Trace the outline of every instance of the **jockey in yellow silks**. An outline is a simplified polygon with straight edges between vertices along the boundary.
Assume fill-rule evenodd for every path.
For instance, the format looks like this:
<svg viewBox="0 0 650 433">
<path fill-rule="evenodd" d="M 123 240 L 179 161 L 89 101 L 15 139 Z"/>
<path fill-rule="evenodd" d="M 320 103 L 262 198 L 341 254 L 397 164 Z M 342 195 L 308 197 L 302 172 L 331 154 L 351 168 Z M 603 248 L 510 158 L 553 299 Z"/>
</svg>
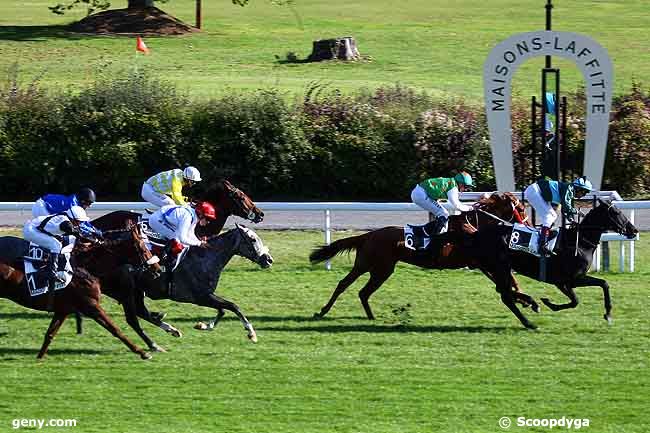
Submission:
<svg viewBox="0 0 650 433">
<path fill-rule="evenodd" d="M 184 186 L 190 186 L 195 182 L 201 181 L 201 176 L 199 170 L 194 167 L 190 166 L 183 170 L 177 169 L 168 170 L 151 177 L 143 184 L 141 195 L 144 200 L 158 207 L 162 207 L 168 205 L 187 205 L 186 201 L 182 191 Z"/>
</svg>

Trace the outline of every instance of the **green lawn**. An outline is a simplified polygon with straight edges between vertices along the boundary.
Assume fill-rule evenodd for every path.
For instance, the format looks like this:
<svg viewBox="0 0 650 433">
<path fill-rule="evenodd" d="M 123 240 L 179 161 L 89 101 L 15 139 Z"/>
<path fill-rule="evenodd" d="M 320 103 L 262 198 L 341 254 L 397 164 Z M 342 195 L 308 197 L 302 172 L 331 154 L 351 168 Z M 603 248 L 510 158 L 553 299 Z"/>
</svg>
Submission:
<svg viewBox="0 0 650 433">
<path fill-rule="evenodd" d="M 49 321 L 46 314 L 24 309 L 2 299 L 0 307 L 0 431 L 10 431 L 13 418 L 77 419 L 77 428 L 46 431 L 97 432 L 273 432 L 451 432 L 499 432 L 499 417 L 558 418 L 589 418 L 588 432 L 641 433 L 650 425 L 647 314 L 650 243 L 644 234 L 638 245 L 637 274 L 605 274 L 612 287 L 615 323 L 609 327 L 602 318 L 602 293 L 596 288 L 578 289 L 582 302 L 578 309 L 556 313 L 544 308 L 540 314 L 525 312 L 541 328 L 534 332 L 524 331 L 499 300 L 490 283 L 474 271 L 427 272 L 403 265 L 371 300 L 379 320 L 366 321 L 356 295 L 359 283 L 343 295 L 327 320 L 313 321 L 309 318 L 322 306 L 341 277 L 350 269 L 352 257 L 337 257 L 332 271 L 307 265 L 308 251 L 322 240 L 321 232 L 260 231 L 277 262 L 271 270 L 261 270 L 238 258 L 223 275 L 218 292 L 238 303 L 257 328 L 260 343 L 250 344 L 240 324 L 229 314 L 215 331 L 204 333 L 191 329 L 195 321 L 213 316 L 208 309 L 165 302 L 148 302 L 153 309 L 169 311 L 168 319 L 186 333 L 179 341 L 148 325 L 145 330 L 170 351 L 143 362 L 93 322 L 86 321 L 84 336 L 75 336 L 73 321 L 64 325 L 45 362 L 34 359 Z M 524 279 L 525 290 L 538 299 L 543 295 L 562 302 L 558 290 Z M 103 305 L 127 334 L 135 340 L 135 333 L 126 327 L 118 305 L 107 298 Z M 410 322 L 392 313 L 391 309 L 409 304 Z M 512 427 L 510 431 L 548 431 L 548 429 Z M 351 235 L 341 231 L 334 238 Z"/>
<path fill-rule="evenodd" d="M 365 87 L 371 88 L 398 82 L 436 94 L 462 96 L 482 102 L 482 65 L 489 51 L 497 43 L 515 33 L 544 29 L 544 2 L 540 0 L 455 0 L 412 0 L 397 2 L 390 0 L 332 1 L 296 0 L 293 8 L 270 5 L 267 0 L 252 0 L 249 6 L 242 8 L 226 0 L 203 1 L 204 33 L 190 36 L 146 39 L 153 55 L 136 57 L 134 38 L 77 36 L 65 33 L 60 26 L 83 16 L 81 11 L 61 17 L 51 14 L 46 8 L 57 0 L 32 2 L 0 1 L 0 71 L 7 70 L 13 62 L 19 62 L 26 78 L 41 75 L 43 83 L 53 87 L 77 87 L 94 79 L 99 72 L 117 73 L 125 68 L 137 67 L 150 69 L 171 80 L 194 96 L 203 98 L 220 94 L 230 89 L 277 88 L 300 95 L 311 82 L 321 81 L 349 92 Z M 633 80 L 644 81 L 650 74 L 650 46 L 647 42 L 647 30 L 650 26 L 647 0 L 608 1 L 582 0 L 564 1 L 556 0 L 554 13 L 553 29 L 588 34 L 608 49 L 615 66 L 615 83 L 617 91 L 629 90 Z M 302 59 L 310 53 L 313 39 L 352 35 L 357 39 L 361 53 L 371 57 L 371 61 L 348 64 L 342 63 L 280 64 L 275 57 L 285 58 L 288 52 L 294 52 Z M 539 58 L 524 66 L 515 79 L 515 93 L 526 97 L 539 93 L 539 71 L 544 61 Z M 173 0 L 160 7 L 189 23 L 194 23 L 194 0 Z M 562 89 L 573 90 L 582 82 L 576 67 L 558 59 L 554 64 L 562 68 Z M 124 7 L 126 1 L 113 1 L 113 7 Z"/>
</svg>

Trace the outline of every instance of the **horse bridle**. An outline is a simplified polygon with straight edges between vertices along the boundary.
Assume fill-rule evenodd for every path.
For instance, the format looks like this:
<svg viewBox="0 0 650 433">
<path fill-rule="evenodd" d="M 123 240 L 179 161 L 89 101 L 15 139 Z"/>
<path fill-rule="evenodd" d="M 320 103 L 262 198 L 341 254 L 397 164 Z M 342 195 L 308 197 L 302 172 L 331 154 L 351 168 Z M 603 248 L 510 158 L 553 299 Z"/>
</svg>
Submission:
<svg viewBox="0 0 650 433">
<path fill-rule="evenodd" d="M 133 267 L 139 272 L 144 272 L 149 270 L 153 273 L 156 273 L 154 271 L 149 269 L 149 267 L 159 262 L 158 256 L 154 255 L 148 259 L 146 257 L 145 248 L 141 248 L 142 244 L 135 247 L 136 253 L 140 260 L 140 264 Z M 140 231 L 137 225 L 135 227 L 123 229 L 107 230 L 103 231 L 104 234 L 121 233 L 129 233 L 134 241 L 142 243 L 144 242 L 141 236 L 140 239 L 135 238 L 135 233 Z M 110 253 L 116 255 L 116 251 L 111 247 L 121 242 L 121 240 L 114 240 L 112 241 L 104 241 L 102 244 Z"/>
<path fill-rule="evenodd" d="M 246 215 L 246 218 L 251 221 L 254 221 L 255 217 L 255 213 L 253 209 L 247 209 L 244 205 L 244 198 L 243 200 L 244 193 L 239 189 L 235 187 L 230 185 L 231 186 L 227 186 L 227 192 L 228 196 L 231 200 L 238 208 L 241 213 Z"/>
</svg>

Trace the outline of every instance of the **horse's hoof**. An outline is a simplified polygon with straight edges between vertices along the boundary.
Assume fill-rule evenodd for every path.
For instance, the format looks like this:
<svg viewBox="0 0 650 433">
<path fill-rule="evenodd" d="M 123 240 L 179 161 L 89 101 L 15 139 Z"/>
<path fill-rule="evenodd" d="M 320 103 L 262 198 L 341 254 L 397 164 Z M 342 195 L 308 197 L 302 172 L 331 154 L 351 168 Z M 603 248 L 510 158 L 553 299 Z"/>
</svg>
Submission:
<svg viewBox="0 0 650 433">
<path fill-rule="evenodd" d="M 140 355 L 142 360 L 148 360 L 152 358 L 152 355 L 150 353 L 146 352 L 142 352 Z"/>
<path fill-rule="evenodd" d="M 541 309 L 539 305 L 537 304 L 533 304 L 531 307 L 532 311 L 536 313 L 539 313 Z"/>
<path fill-rule="evenodd" d="M 312 317 L 314 319 L 321 319 L 323 316 L 319 313 L 314 313 Z"/>
<path fill-rule="evenodd" d="M 535 324 L 531 323 L 528 323 L 524 325 L 528 330 L 537 330 L 538 328 Z"/>
<path fill-rule="evenodd" d="M 250 331 L 249 329 L 248 337 L 253 343 L 257 343 L 258 341 L 256 333 L 252 328 Z"/>
<path fill-rule="evenodd" d="M 167 351 L 162 347 L 154 343 L 153 346 L 150 347 L 150 350 L 154 352 L 166 353 Z"/>
<path fill-rule="evenodd" d="M 208 330 L 210 329 L 208 325 L 206 323 L 202 322 L 198 322 L 194 327 L 194 329 L 201 330 Z"/>
<path fill-rule="evenodd" d="M 604 318 L 607 321 L 608 325 L 613 325 L 613 319 L 610 315 L 606 314 L 605 313 Z"/>
<path fill-rule="evenodd" d="M 168 331 L 173 337 L 180 338 L 182 337 L 182 335 L 181 331 L 177 329 L 173 329 L 173 330 Z"/>
</svg>

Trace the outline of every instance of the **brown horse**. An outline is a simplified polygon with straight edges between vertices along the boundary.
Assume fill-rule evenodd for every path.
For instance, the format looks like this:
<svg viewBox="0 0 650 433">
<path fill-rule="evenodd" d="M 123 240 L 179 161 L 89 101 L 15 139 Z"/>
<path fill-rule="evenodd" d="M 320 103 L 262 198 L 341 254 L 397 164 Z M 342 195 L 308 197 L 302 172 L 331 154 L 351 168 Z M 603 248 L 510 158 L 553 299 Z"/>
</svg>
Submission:
<svg viewBox="0 0 650 433">
<path fill-rule="evenodd" d="M 357 254 L 352 270 L 339 282 L 328 303 L 313 316 L 322 318 L 327 314 L 341 294 L 356 280 L 365 273 L 370 273 L 370 279 L 358 294 L 368 319 L 373 320 L 374 316 L 368 301 L 370 297 L 393 273 L 397 262 L 403 262 L 427 269 L 454 269 L 466 267 L 479 268 L 491 279 L 490 275 L 466 257 L 460 249 L 450 244 L 444 245 L 441 250 L 433 248 L 430 252 L 416 251 L 405 246 L 403 227 L 388 226 L 357 236 L 345 238 L 317 248 L 310 255 L 310 261 L 314 264 L 330 259 L 342 252 L 356 250 Z M 494 193 L 490 196 L 482 198 L 475 206 L 474 210 L 449 217 L 449 231 L 460 231 L 471 233 L 486 225 L 493 225 L 501 221 L 493 216 L 509 221 L 517 221 L 522 222 L 526 221 L 524 204 L 511 193 L 500 194 Z M 532 306 L 536 312 L 540 309 L 532 298 L 520 291 L 516 280 L 512 277 L 513 286 L 515 290 L 515 298 L 525 306 Z"/>
<path fill-rule="evenodd" d="M 20 238 L 8 236 L 0 238 L 0 245 L 2 249 L 0 260 L 0 297 L 9 299 L 25 307 L 41 311 L 54 311 L 54 316 L 46 332 L 43 344 L 38 354 L 38 358 L 43 358 L 46 354 L 50 344 L 68 315 L 78 312 L 90 317 L 121 341 L 133 352 L 139 354 L 142 359 L 150 359 L 150 355 L 129 340 L 113 322 L 100 305 L 101 289 L 100 281 L 82 268 L 77 267 L 74 271 L 73 278 L 67 287 L 55 293 L 53 305 L 49 305 L 47 294 L 33 297 L 28 293 L 27 284 L 23 267 L 22 258 L 28 247 L 28 242 Z M 88 245 L 84 247 L 87 251 L 109 249 L 116 254 L 122 254 L 128 249 L 129 245 L 137 250 L 139 255 L 145 262 L 152 257 L 150 253 L 143 244 L 136 227 L 133 227 L 128 238 L 121 240 L 107 241 L 101 245 Z"/>
</svg>

